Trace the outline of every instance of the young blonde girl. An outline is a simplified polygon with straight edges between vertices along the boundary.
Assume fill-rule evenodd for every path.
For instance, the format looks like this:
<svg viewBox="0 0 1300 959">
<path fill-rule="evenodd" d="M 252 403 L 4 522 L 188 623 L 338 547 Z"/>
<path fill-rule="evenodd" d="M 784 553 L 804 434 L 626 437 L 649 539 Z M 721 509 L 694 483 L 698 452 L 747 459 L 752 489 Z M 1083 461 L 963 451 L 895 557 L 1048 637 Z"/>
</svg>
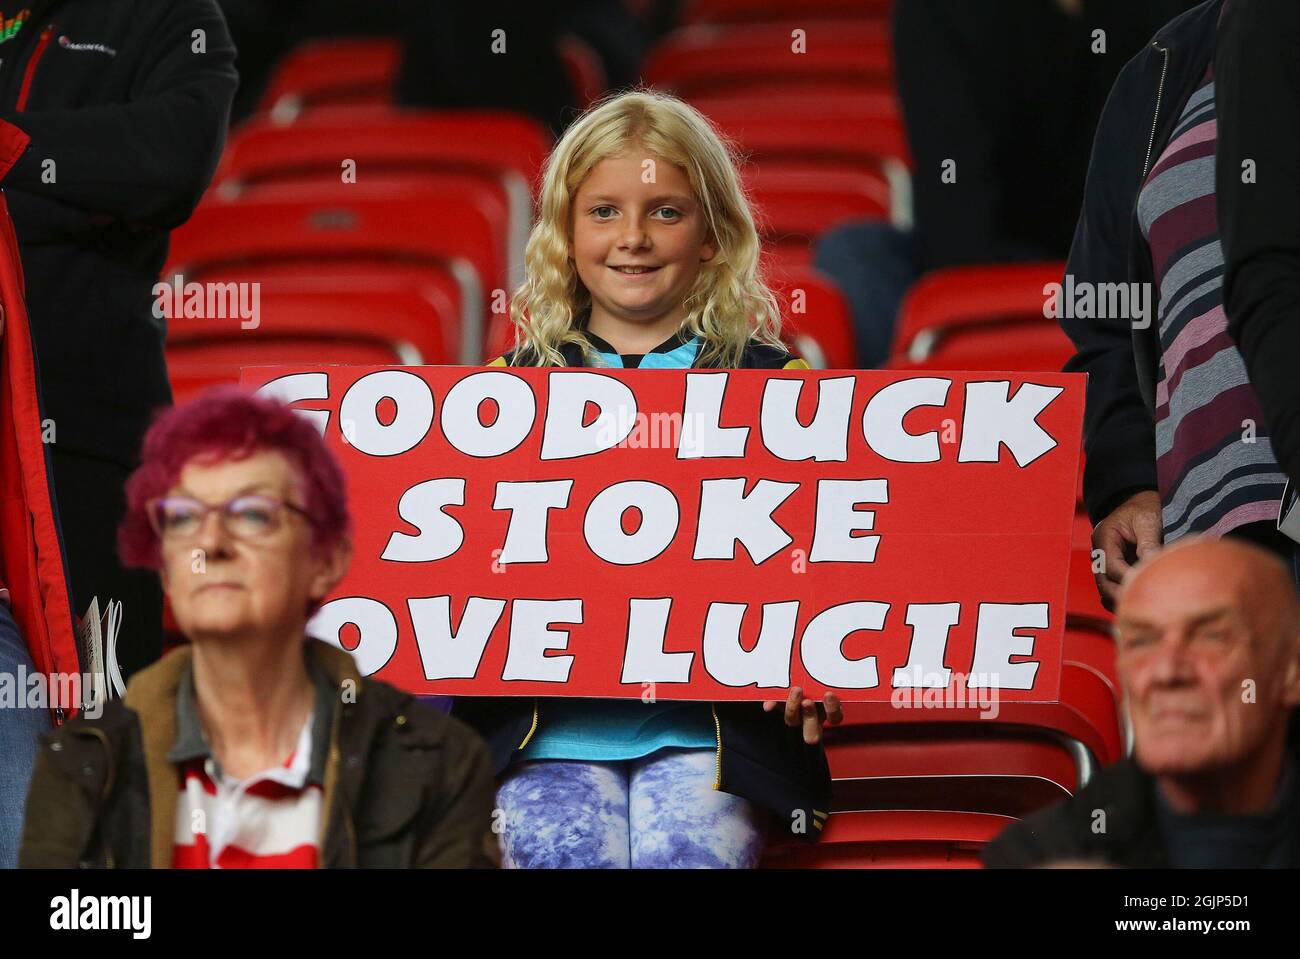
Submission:
<svg viewBox="0 0 1300 959">
<path fill-rule="evenodd" d="M 774 298 L 759 277 L 760 241 L 730 153 L 703 116 L 677 99 L 651 92 L 631 92 L 608 99 L 579 118 L 566 132 L 545 165 L 538 220 L 527 247 L 527 278 L 511 302 L 517 346 L 496 365 L 808 369 L 781 345 L 779 313 Z M 503 862 L 513 867 L 752 867 L 761 853 L 770 818 L 802 837 L 815 839 L 829 812 L 829 774 L 820 741 L 822 721 L 839 721 L 839 701 L 828 695 L 824 707 L 793 689 L 782 714 L 775 703 L 659 703 L 570 699 L 457 701 L 456 710 L 487 738 L 498 774 Z"/>
</svg>

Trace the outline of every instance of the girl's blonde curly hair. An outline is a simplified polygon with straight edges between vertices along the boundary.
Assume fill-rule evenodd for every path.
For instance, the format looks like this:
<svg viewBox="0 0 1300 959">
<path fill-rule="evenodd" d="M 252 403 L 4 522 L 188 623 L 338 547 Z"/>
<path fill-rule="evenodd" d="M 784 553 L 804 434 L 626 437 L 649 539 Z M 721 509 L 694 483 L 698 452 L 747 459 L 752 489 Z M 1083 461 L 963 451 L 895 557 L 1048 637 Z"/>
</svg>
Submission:
<svg viewBox="0 0 1300 959">
<path fill-rule="evenodd" d="M 637 90 L 608 97 L 570 125 L 545 164 L 537 220 L 526 247 L 526 279 L 513 296 L 509 312 L 516 329 L 516 364 L 557 367 L 566 363 L 560 349 L 566 344 L 578 344 L 592 363 L 595 351 L 574 320 L 590 307 L 590 295 L 579 279 L 570 252 L 569 234 L 572 202 L 578 188 L 599 161 L 637 148 L 672 162 L 683 170 L 704 213 L 708 240 L 716 247 L 715 257 L 704 263 L 684 302 L 686 314 L 681 331 L 701 337 L 700 366 L 737 367 L 750 339 L 781 348 L 779 307 L 759 273 L 760 242 L 748 201 L 738 181 L 735 156 L 700 112 L 676 98 L 658 92 Z"/>
</svg>

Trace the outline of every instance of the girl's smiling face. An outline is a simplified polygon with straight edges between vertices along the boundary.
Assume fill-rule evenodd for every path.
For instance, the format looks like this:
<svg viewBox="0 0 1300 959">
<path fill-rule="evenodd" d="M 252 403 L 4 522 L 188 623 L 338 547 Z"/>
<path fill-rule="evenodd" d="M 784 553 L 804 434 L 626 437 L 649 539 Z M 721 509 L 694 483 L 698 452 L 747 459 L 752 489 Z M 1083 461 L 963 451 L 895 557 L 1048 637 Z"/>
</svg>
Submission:
<svg viewBox="0 0 1300 959">
<path fill-rule="evenodd" d="M 674 334 L 686 316 L 683 301 L 696 280 L 701 264 L 713 258 L 716 248 L 707 240 L 705 219 L 684 171 L 665 158 L 633 152 L 600 160 L 581 184 L 572 203 L 571 248 L 577 274 L 592 298 L 590 330 L 623 352 L 647 352 Z"/>
</svg>

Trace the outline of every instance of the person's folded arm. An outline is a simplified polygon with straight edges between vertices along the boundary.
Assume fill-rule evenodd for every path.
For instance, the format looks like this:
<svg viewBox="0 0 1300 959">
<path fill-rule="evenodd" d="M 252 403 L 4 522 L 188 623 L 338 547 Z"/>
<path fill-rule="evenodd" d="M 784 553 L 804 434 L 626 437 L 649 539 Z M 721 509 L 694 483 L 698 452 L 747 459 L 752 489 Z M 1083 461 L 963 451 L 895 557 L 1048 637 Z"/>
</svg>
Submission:
<svg viewBox="0 0 1300 959">
<path fill-rule="evenodd" d="M 16 126 L 31 136 L 30 146 L 3 180 L 9 195 L 24 193 L 50 200 L 64 208 L 12 203 L 18 235 L 25 240 L 42 232 L 39 216 L 57 210 L 58 230 L 91 229 L 110 218 L 162 228 L 172 228 L 187 219 L 209 183 L 223 148 L 231 101 L 237 84 L 234 50 L 220 12 L 212 0 L 174 0 L 149 38 L 134 38 L 119 54 L 143 57 L 129 102 L 73 109 L 0 112 L 0 120 Z"/>
<path fill-rule="evenodd" d="M 22 243 L 39 245 L 65 242 L 98 227 L 114 223 L 114 218 L 107 214 L 96 214 L 40 194 L 19 190 L 5 190 L 7 208 Z"/>
<path fill-rule="evenodd" d="M 1220 33 L 1215 72 L 1218 113 L 1217 204 L 1225 261 L 1225 301 L 1229 333 L 1243 356 L 1251 384 L 1259 398 L 1275 457 L 1291 480 L 1300 480 L 1300 263 L 1300 60 L 1300 5 L 1294 0 L 1256 0 L 1230 8 Z"/>
</svg>

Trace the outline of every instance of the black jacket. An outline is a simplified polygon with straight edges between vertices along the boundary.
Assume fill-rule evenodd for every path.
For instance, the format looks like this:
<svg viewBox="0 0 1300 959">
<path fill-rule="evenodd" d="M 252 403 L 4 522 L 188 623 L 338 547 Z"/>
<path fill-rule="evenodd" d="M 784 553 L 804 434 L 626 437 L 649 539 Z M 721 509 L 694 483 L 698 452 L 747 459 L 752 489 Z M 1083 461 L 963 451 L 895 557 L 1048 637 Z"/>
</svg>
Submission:
<svg viewBox="0 0 1300 959">
<path fill-rule="evenodd" d="M 1121 72 L 1098 125 L 1081 213 L 1066 270 L 1076 283 L 1154 283 L 1150 254 L 1137 219 L 1137 198 L 1145 176 L 1168 142 L 1186 102 L 1199 84 L 1213 56 L 1222 0 L 1209 0 L 1169 23 Z M 1135 491 L 1157 489 L 1154 408 L 1160 356 L 1156 318 L 1151 315 L 1143 326 L 1127 317 L 1081 319 L 1062 316 L 1060 323 L 1078 350 L 1064 370 L 1089 373 L 1084 429 L 1086 460 L 1083 496 L 1094 524 Z"/>
<path fill-rule="evenodd" d="M 894 4 L 894 45 L 899 95 L 916 172 L 913 182 L 916 227 L 923 269 L 992 261 L 1064 258 L 1070 246 L 1071 226 L 1082 202 L 1089 145 L 1108 93 L 1123 64 L 1169 19 L 1186 10 L 1196 0 L 1084 0 L 1082 14 L 1072 18 L 1051 0 L 906 0 Z M 941 178 L 944 162 L 955 161 L 955 182 Z M 1105 52 L 1097 52 L 1097 30 L 1104 32 Z"/>
<path fill-rule="evenodd" d="M 386 684 L 360 677 L 349 654 L 314 640 L 307 647 L 339 692 L 319 740 L 325 759 L 318 865 L 322 868 L 387 867 L 491 867 L 500 859 L 490 827 L 494 792 L 483 743 L 460 723 Z M 25 868 L 168 868 L 172 863 L 178 795 L 178 768 L 166 757 L 175 740 L 177 691 L 190 666 L 191 648 L 184 645 L 132 678 L 125 701 L 111 700 L 95 720 L 81 717 L 43 736 L 31 782 L 19 864 Z"/>
<path fill-rule="evenodd" d="M 1300 376 L 1296 376 L 1300 345 L 1300 174 L 1300 5 L 1293 0 L 1235 0 L 1224 16 L 1216 59 L 1216 93 L 1228 109 L 1219 112 L 1218 129 L 1217 199 L 1225 259 L 1225 297 L 1230 333 L 1241 353 L 1267 423 L 1274 456 L 1292 481 L 1300 480 Z M 1255 174 L 1249 177 L 1242 164 L 1252 162 Z"/>
<path fill-rule="evenodd" d="M 1101 770 L 1092 782 L 1072 797 L 1009 826 L 982 851 L 983 863 L 991 867 L 1029 867 L 1053 864 L 1091 862 L 1126 868 L 1168 868 L 1171 864 L 1159 826 L 1155 780 L 1131 758 Z M 1297 759 L 1297 722 L 1293 714 L 1290 724 L 1288 749 L 1293 766 Z M 1288 851 L 1290 868 L 1300 867 L 1300 843 L 1292 842 Z M 1294 801 L 1288 816 L 1300 815 Z"/>
<path fill-rule="evenodd" d="M 795 837 L 810 841 L 817 840 L 830 812 L 831 784 L 829 767 L 823 745 L 809 746 L 803 741 L 801 728 L 785 726 L 781 710 L 765 713 L 758 702 L 725 702 L 712 705 L 717 746 L 717 789 L 742 797 L 771 812 L 784 829 L 791 830 Z M 455 698 L 452 712 L 475 728 L 487 742 L 495 771 L 500 775 L 515 759 L 532 732 L 546 721 L 545 708 L 533 698 Z M 745 352 L 740 368 L 761 369 L 806 368 L 805 362 L 782 350 L 752 342 Z M 580 348 L 571 344 L 562 349 L 568 366 L 585 366 Z M 513 354 L 506 354 L 495 365 L 512 365 Z"/>
<path fill-rule="evenodd" d="M 1060 863 L 1089 861 L 1129 868 L 1168 867 L 1168 859 L 1158 830 L 1153 781 L 1130 759 L 1102 770 L 1091 783 L 1071 798 L 1009 826 L 982 851 L 982 861 L 989 867 L 1028 867 Z"/>
<path fill-rule="evenodd" d="M 153 314 L 153 288 L 166 256 L 169 231 L 187 219 L 208 184 L 223 147 L 231 100 L 237 83 L 233 47 L 215 0 L 38 0 L 18 36 L 0 46 L 0 119 L 29 133 L 31 145 L 4 181 L 6 196 L 20 244 L 28 306 L 41 374 L 45 414 L 54 421 L 54 438 L 60 447 L 131 466 L 152 411 L 172 401 L 164 357 L 164 325 Z"/>
</svg>

